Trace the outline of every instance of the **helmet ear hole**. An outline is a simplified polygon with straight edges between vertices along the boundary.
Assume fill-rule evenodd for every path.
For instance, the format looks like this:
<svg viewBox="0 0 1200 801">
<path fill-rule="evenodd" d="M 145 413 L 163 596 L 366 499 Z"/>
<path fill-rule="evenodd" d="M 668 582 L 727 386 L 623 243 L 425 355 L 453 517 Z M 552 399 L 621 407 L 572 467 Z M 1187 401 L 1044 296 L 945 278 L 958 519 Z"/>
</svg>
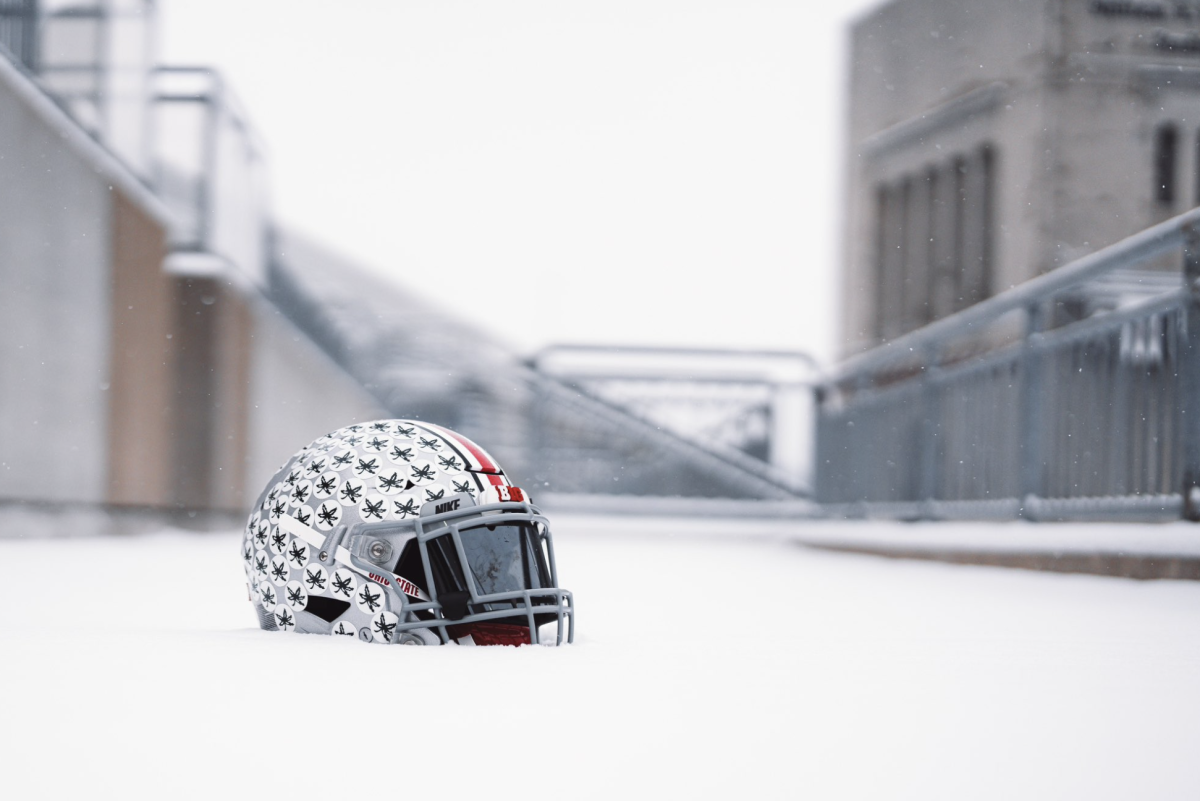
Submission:
<svg viewBox="0 0 1200 801">
<path fill-rule="evenodd" d="M 407 579 L 418 585 L 424 592 L 429 592 L 429 587 L 425 586 L 425 573 L 420 554 L 419 547 L 415 536 L 405 544 L 392 572 Z"/>
</svg>

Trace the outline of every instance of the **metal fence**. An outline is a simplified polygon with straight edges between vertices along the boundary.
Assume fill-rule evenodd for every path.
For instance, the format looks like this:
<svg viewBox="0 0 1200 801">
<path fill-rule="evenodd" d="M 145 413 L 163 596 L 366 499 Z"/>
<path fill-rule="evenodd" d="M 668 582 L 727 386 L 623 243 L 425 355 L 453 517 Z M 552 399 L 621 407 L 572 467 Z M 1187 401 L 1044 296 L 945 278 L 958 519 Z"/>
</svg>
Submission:
<svg viewBox="0 0 1200 801">
<path fill-rule="evenodd" d="M 806 352 L 750 349 L 582 344 L 557 344 L 544 347 L 529 359 L 529 364 L 540 373 L 613 406 L 727 460 L 760 469 L 799 495 L 811 498 L 812 387 L 819 368 Z"/>
<path fill-rule="evenodd" d="M 486 336 L 399 289 L 363 275 L 291 234 L 280 233 L 282 246 L 275 248 L 265 292 L 270 301 L 350 375 L 363 384 L 392 416 L 435 420 L 480 441 L 540 499 L 552 495 L 560 507 L 569 504 L 607 510 L 673 510 L 675 501 L 687 497 L 693 514 L 699 499 L 706 513 L 745 512 L 750 501 L 771 500 L 760 513 L 813 512 L 807 493 L 769 463 L 733 448 L 719 449 L 690 439 L 567 380 L 540 371 L 490 342 Z"/>
<path fill-rule="evenodd" d="M 154 143 L 152 186 L 175 215 L 171 234 L 173 257 L 169 265 L 174 272 L 190 273 L 199 260 L 188 260 L 189 255 L 205 255 L 235 266 L 257 283 L 265 282 L 269 209 L 265 150 L 241 105 L 218 71 L 208 67 L 160 66 L 153 70 Z"/>
<path fill-rule="evenodd" d="M 833 515 L 915 518 L 979 517 L 1074 518 L 1200 518 L 1200 220 L 1200 210 L 1193 210 L 847 361 L 817 392 L 817 499 Z M 1163 263 L 1183 265 L 1164 273 Z"/>
</svg>

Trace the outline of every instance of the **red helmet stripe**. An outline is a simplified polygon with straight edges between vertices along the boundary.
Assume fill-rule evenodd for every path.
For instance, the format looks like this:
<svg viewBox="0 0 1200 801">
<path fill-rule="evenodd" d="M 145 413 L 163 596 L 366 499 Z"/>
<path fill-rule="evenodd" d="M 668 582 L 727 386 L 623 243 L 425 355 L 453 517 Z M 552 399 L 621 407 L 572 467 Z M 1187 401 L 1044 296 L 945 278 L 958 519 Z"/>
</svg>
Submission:
<svg viewBox="0 0 1200 801">
<path fill-rule="evenodd" d="M 479 464 L 479 470 L 488 473 L 497 473 L 501 472 L 489 454 L 469 439 L 455 432 L 430 423 L 424 423 L 427 427 L 435 430 L 445 438 L 452 439 L 468 450 L 471 455 Z M 493 481 L 493 484 L 502 483 Z"/>
</svg>

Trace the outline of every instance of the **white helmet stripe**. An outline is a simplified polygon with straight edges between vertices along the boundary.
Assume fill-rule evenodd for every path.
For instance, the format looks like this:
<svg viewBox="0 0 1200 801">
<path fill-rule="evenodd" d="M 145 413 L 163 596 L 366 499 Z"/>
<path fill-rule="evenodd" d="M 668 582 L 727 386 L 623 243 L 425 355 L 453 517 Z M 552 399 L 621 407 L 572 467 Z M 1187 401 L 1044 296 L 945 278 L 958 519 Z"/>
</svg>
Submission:
<svg viewBox="0 0 1200 801">
<path fill-rule="evenodd" d="M 479 471 L 487 473 L 501 473 L 500 469 L 494 459 L 480 446 L 461 434 L 431 423 L 417 423 L 420 427 L 437 434 L 447 442 L 466 459 L 472 471 Z"/>
<path fill-rule="evenodd" d="M 324 545 L 324 536 L 287 514 L 282 514 L 277 524 L 292 535 L 319 549 Z M 377 583 L 390 584 L 389 580 L 385 577 L 360 569 L 351 562 L 351 553 L 340 544 L 335 551 L 336 560 L 350 569 Z M 398 588 L 406 594 L 426 602 L 432 600 L 416 584 L 389 571 L 388 575 L 392 576 Z"/>
</svg>

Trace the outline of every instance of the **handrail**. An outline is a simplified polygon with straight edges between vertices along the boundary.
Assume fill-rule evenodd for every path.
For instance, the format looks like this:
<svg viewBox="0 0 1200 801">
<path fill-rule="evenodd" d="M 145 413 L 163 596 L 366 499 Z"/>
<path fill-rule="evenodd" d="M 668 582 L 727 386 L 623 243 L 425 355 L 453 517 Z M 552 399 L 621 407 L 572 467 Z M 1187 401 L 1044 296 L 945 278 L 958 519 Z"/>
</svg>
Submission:
<svg viewBox="0 0 1200 801">
<path fill-rule="evenodd" d="M 926 518 L 1006 515 L 1038 519 L 1068 517 L 1177 516 L 1200 521 L 1200 209 L 1193 209 L 841 364 L 817 399 L 817 496 L 826 512 Z M 1177 268 L 1124 273 L 1168 252 L 1182 257 Z M 1085 315 L 1059 319 L 1057 302 L 1067 297 L 1082 304 Z M 1097 279 L 1116 275 L 1119 285 Z M 1142 286 L 1139 275 L 1153 276 Z"/>
<path fill-rule="evenodd" d="M 776 349 L 713 348 L 645 345 L 606 345 L 591 343 L 555 343 L 543 347 L 530 358 L 531 362 L 536 364 L 540 359 L 555 352 L 610 353 L 626 353 L 642 355 L 697 356 L 708 356 L 723 357 L 736 356 L 792 359 L 802 362 L 815 369 L 819 366 L 814 358 L 807 352 Z"/>
<path fill-rule="evenodd" d="M 859 373 L 886 365 L 895 358 L 923 350 L 939 341 L 968 332 L 1011 312 L 1024 309 L 1066 289 L 1117 267 L 1144 262 L 1172 249 L 1182 243 L 1186 229 L 1200 224 L 1200 208 L 1196 208 L 1160 223 L 1109 246 L 1049 272 L 1026 281 L 990 298 L 846 360 L 837 367 L 823 386 L 833 386 Z"/>
</svg>

